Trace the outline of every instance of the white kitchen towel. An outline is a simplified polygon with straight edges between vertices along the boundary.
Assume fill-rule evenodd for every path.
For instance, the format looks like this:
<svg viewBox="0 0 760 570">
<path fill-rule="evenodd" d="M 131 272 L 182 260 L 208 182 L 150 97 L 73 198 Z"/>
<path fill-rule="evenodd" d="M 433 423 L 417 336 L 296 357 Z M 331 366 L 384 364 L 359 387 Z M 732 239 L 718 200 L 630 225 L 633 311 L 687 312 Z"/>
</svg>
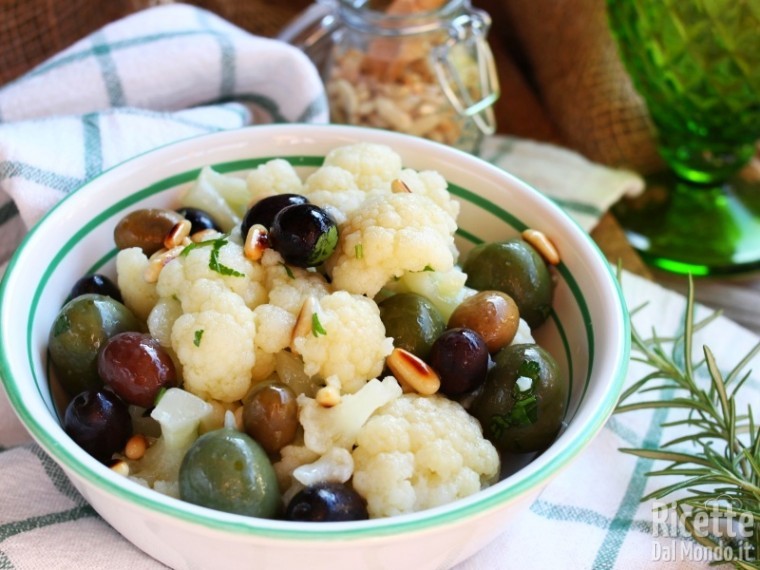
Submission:
<svg viewBox="0 0 760 570">
<path fill-rule="evenodd" d="M 323 87 L 313 66 L 301 53 L 281 42 L 255 37 L 202 10 L 188 6 L 173 5 L 150 9 L 109 25 L 0 90 L 0 263 L 11 255 L 25 232 L 52 204 L 100 172 L 132 156 L 174 140 L 258 122 L 327 121 L 327 109 Z M 655 484 L 645 476 L 652 462 L 621 454 L 618 447 L 658 446 L 664 437 L 660 426 L 667 412 L 638 412 L 614 417 L 575 463 L 551 482 L 515 525 L 510 526 L 499 539 L 462 565 L 461 570 L 512 568 L 594 568 L 703 567 L 704 555 L 683 556 L 683 538 L 653 538 L 651 504 L 638 502 Z M 158 568 L 162 566 L 139 551 L 97 516 L 53 462 L 35 445 L 16 419 L 0 389 L 0 568 Z M 553 198 L 586 229 L 590 229 L 607 208 L 623 194 L 641 191 L 642 181 L 637 175 L 596 165 L 565 149 L 498 135 L 486 140 L 480 152 L 483 158 L 508 170 Z M 655 325 L 662 336 L 675 334 L 681 325 L 684 298 L 626 273 L 623 288 L 630 307 L 649 301 L 649 307 L 636 315 L 633 323 L 645 332 Z M 722 317 L 700 333 L 711 345 L 719 362 L 727 368 L 758 339 Z M 749 397 L 757 401 L 757 374 L 747 383 Z M 641 366 L 632 365 L 629 383 L 642 376 Z"/>
</svg>

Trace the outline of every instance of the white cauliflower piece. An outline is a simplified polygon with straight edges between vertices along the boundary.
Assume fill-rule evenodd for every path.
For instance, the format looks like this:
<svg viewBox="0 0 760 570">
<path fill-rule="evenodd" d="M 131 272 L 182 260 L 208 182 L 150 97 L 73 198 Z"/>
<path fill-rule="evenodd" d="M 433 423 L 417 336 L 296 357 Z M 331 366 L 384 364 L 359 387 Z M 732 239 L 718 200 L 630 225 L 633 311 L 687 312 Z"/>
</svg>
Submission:
<svg viewBox="0 0 760 570">
<path fill-rule="evenodd" d="M 392 180 L 399 177 L 402 165 L 400 156 L 388 146 L 374 143 L 357 143 L 333 149 L 325 156 L 324 166 L 336 166 L 348 171 L 352 174 L 358 188 L 365 191 L 389 188 Z"/>
<path fill-rule="evenodd" d="M 150 261 L 140 248 L 134 247 L 121 250 L 116 256 L 117 283 L 122 295 L 124 303 L 140 320 L 145 321 L 158 300 L 158 295 L 155 284 L 146 282 L 144 275 Z"/>
<path fill-rule="evenodd" d="M 197 179 L 181 199 L 181 205 L 185 207 L 192 207 L 204 210 L 221 226 L 224 231 L 229 231 L 240 223 L 248 198 L 245 181 L 218 173 L 209 167 L 204 167 Z"/>
<path fill-rule="evenodd" d="M 385 358 L 393 349 L 393 338 L 386 337 L 378 306 L 371 300 L 359 295 L 352 295 L 344 291 L 338 291 L 319 299 L 315 314 L 321 330 L 315 329 L 314 318 L 310 315 L 305 315 L 313 323 L 304 334 L 293 339 L 292 346 L 294 351 L 302 356 L 306 374 L 326 378 L 335 376 L 340 383 L 343 392 L 354 393 L 362 387 L 367 380 L 374 378 L 382 372 Z"/>
<path fill-rule="evenodd" d="M 439 311 L 446 322 L 458 305 L 478 291 L 465 286 L 467 276 L 459 267 L 455 266 L 448 271 L 443 272 L 433 271 L 411 272 L 405 273 L 398 281 L 388 284 L 387 288 L 398 293 L 411 292 L 421 295 L 429 300 Z"/>
<path fill-rule="evenodd" d="M 172 297 L 166 298 L 161 297 L 150 313 L 147 320 L 148 329 L 152 337 L 156 339 L 163 347 L 171 349 L 171 333 L 174 323 L 182 314 L 182 306 L 178 299 Z"/>
<path fill-rule="evenodd" d="M 200 280 L 192 284 L 184 295 L 180 297 L 185 313 L 173 323 L 171 338 L 172 346 L 182 366 L 184 385 L 187 390 L 205 399 L 215 399 L 224 402 L 230 402 L 241 399 L 250 388 L 255 361 L 254 342 L 256 329 L 252 310 L 248 309 L 241 298 L 212 281 Z"/>
<path fill-rule="evenodd" d="M 284 490 L 288 489 L 293 483 L 293 474 L 298 467 L 312 463 L 319 459 L 319 454 L 302 445 L 291 444 L 284 447 L 280 450 L 280 460 L 273 464 L 280 488 Z"/>
<path fill-rule="evenodd" d="M 320 298 L 330 293 L 332 289 L 320 273 L 286 265 L 278 252 L 268 248 L 261 259 L 261 264 L 267 274 L 264 282 L 268 291 L 268 303 L 279 307 L 297 316 L 305 299 L 309 297 Z"/>
<path fill-rule="evenodd" d="M 357 209 L 369 194 L 358 187 L 354 175 L 350 172 L 337 166 L 326 165 L 320 168 L 309 176 L 304 182 L 303 195 L 307 197 L 310 202 L 326 210 L 339 225 L 345 222 L 347 216 Z"/>
<path fill-rule="evenodd" d="M 368 198 L 340 229 L 340 237 L 336 251 L 327 262 L 327 268 L 332 276 L 334 288 L 372 297 L 391 279 L 401 277 L 404 273 L 431 269 L 435 271 L 448 271 L 454 266 L 454 235 L 456 224 L 452 217 L 426 196 L 412 193 L 399 193 L 385 196 L 376 196 Z"/>
<path fill-rule="evenodd" d="M 321 456 L 334 447 L 342 447 L 348 449 L 352 447 L 362 427 L 376 410 L 401 396 L 402 390 L 395 378 L 389 376 L 382 380 L 373 379 L 354 394 L 344 395 L 338 404 L 330 408 L 321 407 L 315 400 L 302 394 L 298 396 L 299 420 L 304 429 L 304 443 L 307 448 Z"/>
<path fill-rule="evenodd" d="M 266 274 L 260 264 L 252 262 L 245 257 L 242 246 L 222 236 L 204 245 L 196 244 L 185 249 L 181 255 L 170 262 L 161 270 L 157 285 L 157 291 L 160 296 L 166 298 L 183 298 L 183 293 L 190 284 L 201 279 L 216 281 L 242 298 L 250 309 L 267 301 L 267 291 L 262 283 Z M 188 309 L 183 301 L 185 311 L 194 309 Z"/>
<path fill-rule="evenodd" d="M 265 352 L 273 355 L 289 346 L 293 329 L 295 325 L 296 319 L 292 313 L 278 306 L 270 304 L 264 304 L 254 308 L 253 315 L 257 332 L 255 342 L 256 347 Z"/>
<path fill-rule="evenodd" d="M 435 171 L 416 171 L 412 169 L 405 169 L 400 173 L 400 178 L 408 187 L 414 193 L 418 193 L 426 196 L 447 212 L 455 221 L 458 216 L 460 209 L 460 205 L 447 190 L 448 185 L 446 179 L 439 173 Z"/>
<path fill-rule="evenodd" d="M 352 455 L 347 449 L 340 447 L 333 447 L 326 453 L 317 460 L 311 463 L 301 465 L 293 470 L 293 478 L 305 486 L 309 486 L 324 482 L 344 483 L 350 479 L 353 473 L 354 465 Z"/>
<path fill-rule="evenodd" d="M 289 193 L 302 194 L 302 181 L 291 164 L 283 159 L 274 159 L 258 167 L 249 173 L 246 180 L 250 199 L 256 201 L 275 194 Z"/>
<path fill-rule="evenodd" d="M 537 344 L 533 336 L 529 325 L 524 319 L 520 318 L 517 331 L 510 345 L 525 344 Z"/>
<path fill-rule="evenodd" d="M 438 395 L 427 397 L 411 394 L 406 394 L 377 411 L 358 432 L 353 453 L 354 465 L 353 487 L 366 499 L 370 517 L 375 518 L 414 512 L 444 504 L 471 495 L 491 483 L 499 471 L 499 456 L 492 444 L 483 437 L 479 423 L 457 403 Z"/>
<path fill-rule="evenodd" d="M 143 457 L 136 461 L 130 461 L 131 478 L 162 493 L 178 497 L 177 483 L 180 466 L 185 454 L 197 437 L 199 425 L 212 412 L 212 406 L 199 398 L 179 388 L 169 388 L 151 413 L 151 417 L 161 425 L 161 434 L 154 444 L 149 447 Z"/>
</svg>

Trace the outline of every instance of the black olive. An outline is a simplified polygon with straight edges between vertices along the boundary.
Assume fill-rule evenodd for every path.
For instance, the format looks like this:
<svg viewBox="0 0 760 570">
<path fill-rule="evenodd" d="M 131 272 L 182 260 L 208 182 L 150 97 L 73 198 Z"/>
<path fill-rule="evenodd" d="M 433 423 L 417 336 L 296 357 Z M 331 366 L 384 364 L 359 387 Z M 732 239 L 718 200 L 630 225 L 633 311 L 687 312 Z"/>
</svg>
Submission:
<svg viewBox="0 0 760 570">
<path fill-rule="evenodd" d="M 264 226 L 268 231 L 271 227 L 275 216 L 283 209 L 292 205 L 308 203 L 308 199 L 302 195 L 294 194 L 278 194 L 261 199 L 249 208 L 244 217 L 241 224 L 241 230 L 242 238 L 245 242 L 249 229 L 254 225 L 258 224 Z"/>
<path fill-rule="evenodd" d="M 64 430 L 78 445 L 95 458 L 103 463 L 107 463 L 115 452 L 121 451 L 132 434 L 132 426 L 128 406 L 112 392 L 102 389 L 98 390 L 87 390 L 77 395 L 67 406 L 64 416 Z"/>
<path fill-rule="evenodd" d="M 189 207 L 185 207 L 175 210 L 191 223 L 191 228 L 190 233 L 191 235 L 203 230 L 212 229 L 221 232 L 222 230 L 216 221 L 206 212 L 200 209 Z"/>
<path fill-rule="evenodd" d="M 298 492 L 291 500 L 286 510 L 285 516 L 286 520 L 306 522 L 328 522 L 366 520 L 369 518 L 365 502 L 357 492 L 345 484 L 326 482 L 307 487 Z"/>
<path fill-rule="evenodd" d="M 278 252 L 288 264 L 300 267 L 314 267 L 319 265 L 331 255 L 337 245 L 338 239 L 338 231 L 336 223 L 323 209 L 311 204 L 295 204 L 287 207 L 280 211 L 275 217 L 270 230 L 269 237 L 272 248 Z"/>
<path fill-rule="evenodd" d="M 74 284 L 66 301 L 67 302 L 79 296 L 90 293 L 104 295 L 110 297 L 118 302 L 123 303 L 122 297 L 117 285 L 112 282 L 108 277 L 100 274 L 93 274 L 81 278 Z"/>
<path fill-rule="evenodd" d="M 467 328 L 454 328 L 444 332 L 436 339 L 431 348 L 428 358 L 429 365 L 439 374 L 441 382 L 440 392 L 448 396 L 457 396 L 473 390 L 483 384 L 488 373 L 489 353 L 487 346 L 483 338 L 476 332 Z"/>
</svg>

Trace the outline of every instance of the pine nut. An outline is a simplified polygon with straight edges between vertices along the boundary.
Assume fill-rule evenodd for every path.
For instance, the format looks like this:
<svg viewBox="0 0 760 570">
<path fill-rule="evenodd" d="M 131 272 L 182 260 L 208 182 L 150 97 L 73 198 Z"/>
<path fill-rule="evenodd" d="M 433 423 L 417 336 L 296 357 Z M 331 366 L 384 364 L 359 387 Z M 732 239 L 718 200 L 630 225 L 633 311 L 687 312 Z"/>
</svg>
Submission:
<svg viewBox="0 0 760 570">
<path fill-rule="evenodd" d="M 421 395 L 431 395 L 436 393 L 440 387 L 440 379 L 438 375 L 429 365 L 413 354 L 401 348 L 396 347 L 385 361 L 395 377 L 399 382 L 405 392 L 413 391 Z"/>
<path fill-rule="evenodd" d="M 131 460 L 140 460 L 144 455 L 148 446 L 145 436 L 141 434 L 135 434 L 127 442 L 125 446 L 124 455 Z"/>
<path fill-rule="evenodd" d="M 328 385 L 319 389 L 315 397 L 316 402 L 322 407 L 329 408 L 336 406 L 341 402 L 341 395 L 336 387 Z"/>
<path fill-rule="evenodd" d="M 532 229 L 527 229 L 522 232 L 522 238 L 536 250 L 544 259 L 548 263 L 552 265 L 558 265 L 560 262 L 560 257 L 558 251 L 554 245 L 544 233 L 538 230 Z"/>
<path fill-rule="evenodd" d="M 148 266 L 146 267 L 143 275 L 146 282 L 151 283 L 156 283 L 162 269 L 170 262 L 178 257 L 184 249 L 185 245 L 179 245 L 170 249 L 162 249 L 153 254 L 150 258 Z"/>
<path fill-rule="evenodd" d="M 407 184 L 403 180 L 399 179 L 394 179 L 391 183 L 391 189 L 392 193 L 411 193 L 411 190 Z"/>
<path fill-rule="evenodd" d="M 268 231 L 263 225 L 255 224 L 248 231 L 244 246 L 244 254 L 246 258 L 252 261 L 259 261 L 263 255 L 265 250 L 269 248 L 269 244 Z"/>
<path fill-rule="evenodd" d="M 182 244 L 185 238 L 189 237 L 192 226 L 191 222 L 185 219 L 174 225 L 164 238 L 163 244 L 166 249 L 171 249 Z"/>
<path fill-rule="evenodd" d="M 129 465 L 126 461 L 118 460 L 110 465 L 110 469 L 116 473 L 125 477 L 128 477 L 130 474 L 130 469 Z"/>
</svg>

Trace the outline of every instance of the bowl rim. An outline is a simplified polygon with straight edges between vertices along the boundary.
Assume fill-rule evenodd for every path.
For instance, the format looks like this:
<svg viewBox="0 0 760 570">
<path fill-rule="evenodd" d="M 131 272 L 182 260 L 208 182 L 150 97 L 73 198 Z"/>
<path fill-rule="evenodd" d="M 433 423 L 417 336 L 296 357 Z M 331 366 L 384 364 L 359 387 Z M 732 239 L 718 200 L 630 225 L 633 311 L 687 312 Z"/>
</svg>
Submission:
<svg viewBox="0 0 760 570">
<path fill-rule="evenodd" d="M 393 145 L 393 140 L 405 140 L 425 146 L 432 145 L 453 157 L 478 163 L 480 168 L 489 169 L 530 193 L 545 206 L 572 224 L 605 269 L 603 273 L 612 285 L 616 315 L 620 320 L 622 342 L 611 380 L 598 406 L 574 439 L 570 440 L 529 478 L 523 477 L 500 489 L 493 486 L 468 497 L 439 507 L 404 515 L 358 522 L 313 524 L 249 517 L 212 510 L 169 497 L 125 479 L 120 481 L 106 466 L 97 463 L 71 442 L 64 444 L 57 440 L 35 416 L 17 388 L 19 384 L 12 373 L 5 343 L 0 343 L 0 376 L 10 402 L 16 414 L 35 440 L 66 472 L 86 480 L 102 491 L 156 513 L 173 517 L 184 522 L 216 530 L 274 539 L 336 541 L 423 531 L 460 522 L 468 518 L 482 515 L 514 500 L 531 490 L 540 488 L 573 460 L 595 437 L 614 410 L 626 377 L 630 352 L 630 322 L 620 283 L 599 248 L 585 231 L 553 201 L 510 173 L 478 157 L 439 143 L 403 134 L 366 127 L 290 123 L 273 125 L 259 125 L 194 136 L 160 146 L 135 156 L 104 171 L 61 199 L 27 233 L 8 264 L 0 286 L 0 331 L 6 328 L 3 307 L 9 302 L 8 287 L 16 277 L 18 264 L 30 240 L 45 228 L 60 209 L 77 195 L 78 191 L 139 162 L 151 158 L 156 160 L 164 154 L 172 155 L 203 140 L 241 137 L 253 131 L 262 136 L 278 134 L 319 137 L 321 132 L 326 131 L 356 139 L 364 133 L 370 133 L 374 139 L 387 139 L 386 144 Z"/>
</svg>

